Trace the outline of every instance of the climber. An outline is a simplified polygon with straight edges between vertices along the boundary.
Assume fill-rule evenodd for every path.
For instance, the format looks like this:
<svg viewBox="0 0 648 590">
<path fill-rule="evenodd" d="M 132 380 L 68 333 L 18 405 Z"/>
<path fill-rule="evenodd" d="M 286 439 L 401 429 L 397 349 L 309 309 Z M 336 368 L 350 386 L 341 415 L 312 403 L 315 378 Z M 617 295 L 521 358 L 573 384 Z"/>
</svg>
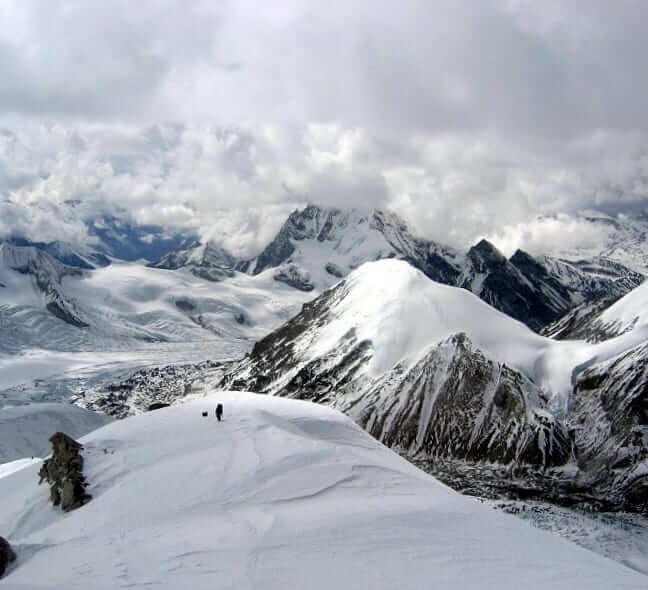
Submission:
<svg viewBox="0 0 648 590">
<path fill-rule="evenodd" d="M 222 417 L 223 411 L 223 405 L 220 403 L 218 403 L 215 412 L 216 417 L 220 423 Z"/>
</svg>

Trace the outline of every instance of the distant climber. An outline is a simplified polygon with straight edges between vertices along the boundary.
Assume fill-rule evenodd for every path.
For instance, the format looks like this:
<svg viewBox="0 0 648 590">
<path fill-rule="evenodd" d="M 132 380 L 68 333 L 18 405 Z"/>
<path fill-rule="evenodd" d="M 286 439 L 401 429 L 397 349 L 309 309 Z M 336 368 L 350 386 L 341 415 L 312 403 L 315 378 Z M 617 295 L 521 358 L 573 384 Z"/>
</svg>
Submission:
<svg viewBox="0 0 648 590">
<path fill-rule="evenodd" d="M 220 402 L 216 407 L 215 414 L 219 422 L 221 421 L 223 412 L 223 406 Z"/>
</svg>

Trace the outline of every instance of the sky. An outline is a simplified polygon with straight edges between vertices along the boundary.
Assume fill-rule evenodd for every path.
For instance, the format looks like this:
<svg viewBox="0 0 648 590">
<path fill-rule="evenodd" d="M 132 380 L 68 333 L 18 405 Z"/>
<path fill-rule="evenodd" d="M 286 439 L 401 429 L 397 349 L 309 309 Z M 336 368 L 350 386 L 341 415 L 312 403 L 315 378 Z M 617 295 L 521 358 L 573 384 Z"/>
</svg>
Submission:
<svg viewBox="0 0 648 590">
<path fill-rule="evenodd" d="M 338 207 L 387 208 L 399 213 L 419 235 L 463 248 L 489 235 L 511 248 L 560 241 L 571 244 L 597 241 L 596 229 L 578 217 L 583 210 L 636 216 L 648 211 L 648 30 L 648 4 L 642 0 L 401 0 L 397 1 L 185 0 L 2 0 L 0 14 L 0 236 L 20 233 L 42 241 L 87 239 L 83 218 L 113 212 L 140 223 L 153 223 L 219 240 L 238 254 L 252 254 L 267 243 L 290 211 L 307 203 Z"/>
</svg>

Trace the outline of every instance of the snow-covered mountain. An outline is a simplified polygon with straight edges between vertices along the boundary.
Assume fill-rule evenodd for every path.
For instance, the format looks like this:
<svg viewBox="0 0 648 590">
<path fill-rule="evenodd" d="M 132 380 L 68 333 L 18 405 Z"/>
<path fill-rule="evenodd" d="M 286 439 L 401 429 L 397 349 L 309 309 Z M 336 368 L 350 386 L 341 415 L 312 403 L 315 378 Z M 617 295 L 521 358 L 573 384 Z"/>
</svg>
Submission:
<svg viewBox="0 0 648 590">
<path fill-rule="evenodd" d="M 18 555 L 1 582 L 5 589 L 92 587 L 98 590 L 145 585 L 165 589 L 265 588 L 356 589 L 479 589 L 488 588 L 571 589 L 644 588 L 645 576 L 453 492 L 382 446 L 340 413 L 314 404 L 254 395 L 221 393 L 177 407 L 168 408 L 109 424 L 83 438 L 84 470 L 93 499 L 77 510 L 65 514 L 48 506 L 48 488 L 37 485 L 39 464 L 0 478 L 0 528 Z M 225 420 L 218 424 L 212 414 L 217 401 L 225 404 Z"/>
<path fill-rule="evenodd" d="M 63 264 L 87 270 L 108 265 L 112 259 L 131 261 L 141 260 L 154 261 L 174 251 L 195 246 L 198 242 L 197 236 L 192 233 L 183 233 L 165 230 L 158 226 L 137 224 L 128 220 L 126 214 L 119 216 L 106 214 L 82 220 L 87 232 L 87 241 L 80 243 L 58 241 L 44 242 L 18 235 L 0 237 L 0 242 L 5 241 L 14 246 L 30 246 L 45 252 Z"/>
<path fill-rule="evenodd" d="M 329 287 L 341 277 L 365 262 L 385 258 L 398 257 L 409 261 L 435 280 L 446 283 L 452 283 L 458 275 L 462 259 L 458 252 L 434 242 L 417 238 L 410 233 L 405 223 L 395 214 L 379 210 L 366 211 L 354 209 L 347 210 L 322 208 L 311 205 L 302 210 L 293 212 L 274 239 L 256 258 L 237 263 L 237 269 L 252 274 L 258 274 L 270 268 L 280 268 L 285 264 L 291 264 L 302 270 L 309 277 L 316 288 L 321 289 Z"/>
<path fill-rule="evenodd" d="M 636 328 L 643 329 L 648 323 L 648 281 L 638 287 L 622 297 L 615 295 L 586 303 L 576 308 L 557 321 L 547 326 L 543 332 L 547 336 L 560 340 L 571 339 L 582 339 L 592 342 L 598 342 L 618 336 Z"/>
<path fill-rule="evenodd" d="M 548 258 L 538 260 L 519 250 L 508 260 L 492 245 L 484 239 L 464 254 L 452 248 L 413 235 L 403 220 L 393 213 L 379 210 L 327 209 L 311 205 L 302 210 L 293 212 L 268 246 L 255 258 L 234 262 L 235 269 L 252 275 L 274 270 L 274 279 L 306 292 L 326 289 L 363 263 L 386 258 L 396 258 L 405 260 L 435 281 L 468 289 L 498 309 L 523 322 L 537 331 L 584 301 L 613 294 L 623 295 L 643 280 L 643 275 L 631 271 L 620 264 L 600 259 L 573 264 Z M 212 273 L 217 279 L 227 276 L 231 270 L 232 259 L 227 253 L 214 246 L 204 244 L 193 249 L 177 252 L 154 264 L 165 269 L 186 266 L 208 278 Z M 211 247 L 218 252 L 213 262 L 205 254 Z"/>
<path fill-rule="evenodd" d="M 21 330 L 19 324 L 26 324 L 28 314 L 37 322 L 52 323 L 53 316 L 66 325 L 77 329 L 89 327 L 74 300 L 65 293 L 63 283 L 65 279 L 83 277 L 83 272 L 78 269 L 61 264 L 46 253 L 33 247 L 16 247 L 6 243 L 0 243 L 0 315 L 3 321 L 4 341 L 0 347 L 7 348 L 8 338 L 16 338 L 8 333 L 14 323 L 17 330 Z M 30 312 L 36 309 L 36 319 Z"/>
<path fill-rule="evenodd" d="M 196 276 L 212 281 L 218 281 L 234 276 L 235 258 L 222 247 L 213 242 L 207 242 L 184 249 L 171 252 L 160 259 L 148 265 L 149 267 L 176 270 L 182 268 L 188 268 Z"/>
<path fill-rule="evenodd" d="M 142 342 L 182 342 L 220 338 L 231 339 L 258 339 L 291 317 L 309 296 L 272 280 L 271 276 L 252 277 L 241 274 L 221 284 L 206 281 L 185 270 L 175 271 L 147 267 L 141 264 L 115 262 L 109 266 L 86 271 L 63 265 L 43 251 L 32 247 L 16 247 L 5 243 L 0 246 L 0 317 L 2 328 L 0 351 L 12 353 L 28 347 L 49 348 L 58 350 L 98 350 L 131 348 Z"/>
<path fill-rule="evenodd" d="M 378 438 L 412 458 L 439 457 L 543 468 L 574 463 L 589 488 L 608 489 L 612 482 L 588 470 L 588 444 L 574 424 L 585 418 L 572 403 L 573 386 L 582 378 L 588 383 L 586 370 L 595 371 L 625 355 L 645 359 L 648 325 L 639 325 L 617 338 L 599 344 L 560 342 L 537 335 L 522 324 L 497 311 L 467 291 L 435 283 L 403 261 L 388 260 L 366 264 L 316 300 L 304 305 L 299 315 L 255 345 L 251 353 L 232 368 L 220 384 L 224 386 L 315 400 L 341 409 Z M 642 480 L 641 470 L 648 468 L 648 430 L 638 444 L 632 433 L 635 427 L 643 428 L 641 414 L 627 409 L 646 402 L 636 401 L 638 390 L 627 390 L 617 409 L 621 426 L 614 454 L 631 445 L 641 445 L 626 468 L 628 478 L 616 493 L 624 507 L 632 504 L 631 486 L 648 486 L 648 479 Z M 597 455 L 599 463 L 608 465 L 615 460 L 610 448 L 600 448 Z M 633 509 L 647 509 L 642 503 Z"/>
<path fill-rule="evenodd" d="M 645 246 L 648 242 L 648 215 L 620 215 L 614 217 L 597 212 L 589 212 L 577 218 L 589 224 L 597 230 L 600 238 L 596 244 L 591 246 L 566 249 L 560 247 L 552 248 L 551 244 L 547 244 L 548 251 L 556 257 L 575 261 L 594 258 L 601 256 L 619 263 L 644 275 L 648 275 L 648 250 Z"/>
</svg>

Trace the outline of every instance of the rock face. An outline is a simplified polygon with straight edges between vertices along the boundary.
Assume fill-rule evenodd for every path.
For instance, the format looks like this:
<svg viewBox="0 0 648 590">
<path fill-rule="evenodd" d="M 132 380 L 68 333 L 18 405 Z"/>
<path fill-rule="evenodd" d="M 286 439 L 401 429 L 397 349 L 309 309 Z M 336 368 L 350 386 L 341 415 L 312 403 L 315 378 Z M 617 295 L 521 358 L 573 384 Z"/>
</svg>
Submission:
<svg viewBox="0 0 648 590">
<path fill-rule="evenodd" d="M 218 282 L 234 276 L 235 258 L 223 248 L 214 242 L 207 242 L 203 244 L 192 244 L 188 248 L 170 253 L 159 260 L 148 265 L 149 267 L 171 270 L 176 270 L 182 268 L 187 268 L 196 276 L 214 282 Z"/>
<path fill-rule="evenodd" d="M 378 373 L 370 369 L 374 360 L 385 353 L 376 342 L 360 336 L 351 322 L 347 332 L 328 353 L 312 356 L 307 352 L 316 347 L 326 326 L 347 321 L 340 311 L 347 309 L 350 288 L 346 280 L 302 308 L 302 312 L 278 330 L 257 343 L 250 354 L 226 373 L 219 385 L 224 388 L 251 390 L 322 403 L 343 411 L 379 440 L 410 458 L 436 457 L 507 464 L 529 465 L 542 469 L 563 465 L 571 458 L 572 441 L 565 423 L 550 412 L 548 397 L 530 379 L 515 369 L 486 357 L 464 332 L 455 333 L 427 347 L 416 358 L 407 358 Z M 388 331 L 387 322 L 376 320 Z"/>
<path fill-rule="evenodd" d="M 281 268 L 274 276 L 274 280 L 285 283 L 299 290 L 307 292 L 312 291 L 314 287 L 307 272 L 294 265 L 290 264 Z"/>
<path fill-rule="evenodd" d="M 11 546 L 8 541 L 4 538 L 0 536 L 0 577 L 4 574 L 9 563 L 15 561 L 16 556 Z"/>
<path fill-rule="evenodd" d="M 323 290 L 365 262 L 387 258 L 397 258 L 406 261 L 435 281 L 469 290 L 497 309 L 521 321 L 537 332 L 580 303 L 612 294 L 622 296 L 640 283 L 643 276 L 614 261 L 602 258 L 572 262 L 550 258 L 536 259 L 519 249 L 509 260 L 489 242 L 483 239 L 465 254 L 446 246 L 413 235 L 403 220 L 393 213 L 380 210 L 369 211 L 330 209 L 310 205 L 302 210 L 293 212 L 270 244 L 255 258 L 236 263 L 236 270 L 256 275 L 270 268 L 276 268 L 278 277 L 290 278 L 297 274 L 310 276 L 308 283 L 298 280 L 284 280 L 302 291 L 306 284 L 313 284 L 315 288 Z"/>
<path fill-rule="evenodd" d="M 609 361 L 592 366 L 579 375 L 572 394 L 569 422 L 570 430 L 576 434 L 578 464 L 584 473 L 588 473 L 593 487 L 600 497 L 625 510 L 637 510 L 648 514 L 648 344 L 643 344 Z"/>
<path fill-rule="evenodd" d="M 0 243 L 0 265 L 25 275 L 31 276 L 36 289 L 43 294 L 46 308 L 51 314 L 70 325 L 79 328 L 88 328 L 88 323 L 83 320 L 75 302 L 63 294 L 62 283 L 63 279 L 68 276 L 81 277 L 84 273 L 78 268 L 70 267 L 60 263 L 45 252 L 32 247 L 19 247 L 4 243 Z"/>
<path fill-rule="evenodd" d="M 85 478 L 83 474 L 83 458 L 80 453 L 82 445 L 62 432 L 57 432 L 49 438 L 53 449 L 52 457 L 45 461 L 39 472 L 40 479 L 39 484 L 46 480 L 50 485 L 50 498 L 54 506 L 61 506 L 62 511 L 68 511 L 80 507 L 89 501 L 92 497 L 85 491 L 86 485 Z"/>
</svg>

